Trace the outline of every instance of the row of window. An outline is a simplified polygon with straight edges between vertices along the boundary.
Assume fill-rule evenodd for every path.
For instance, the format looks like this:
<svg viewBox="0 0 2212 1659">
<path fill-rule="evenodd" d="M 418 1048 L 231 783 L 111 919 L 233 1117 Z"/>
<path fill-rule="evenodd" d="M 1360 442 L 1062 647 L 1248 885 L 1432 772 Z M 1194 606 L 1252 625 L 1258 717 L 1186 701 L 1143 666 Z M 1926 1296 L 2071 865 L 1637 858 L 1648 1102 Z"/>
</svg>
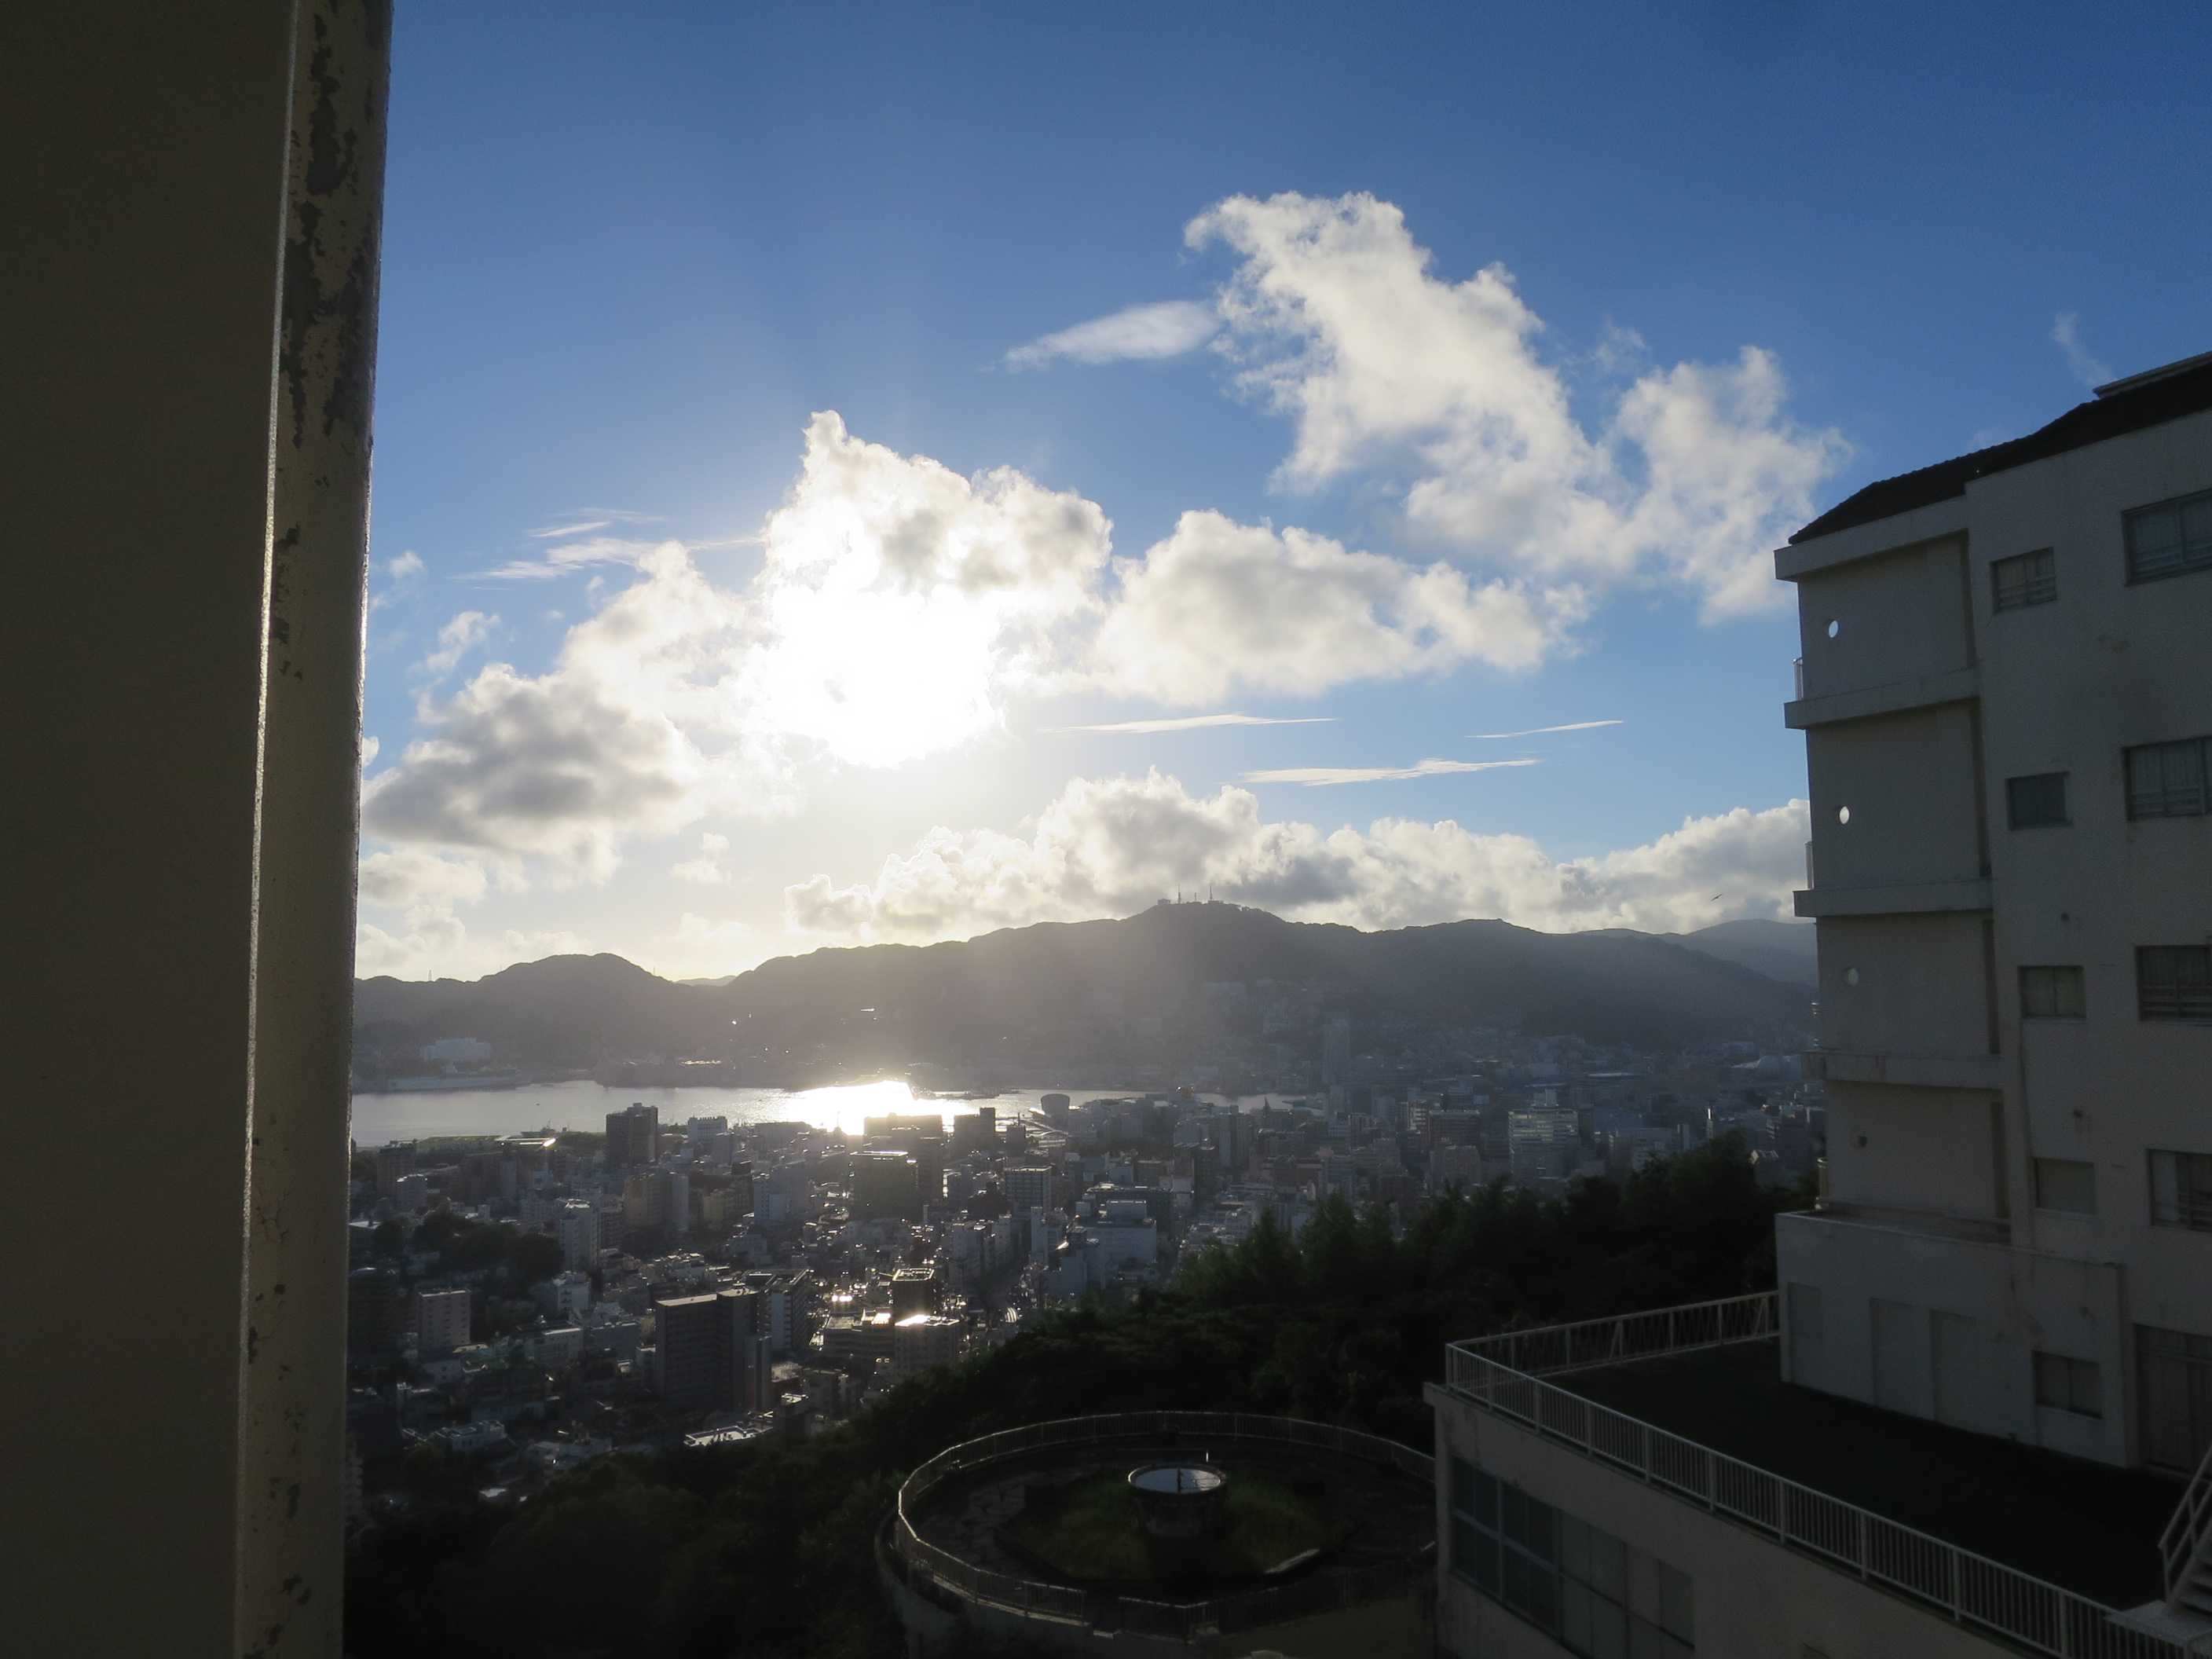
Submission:
<svg viewBox="0 0 2212 1659">
<path fill-rule="evenodd" d="M 2147 1152 L 2150 1219 L 2154 1225 L 2212 1232 L 2212 1155 L 2151 1148 Z M 2069 1213 L 2094 1215 L 2098 1212 L 2094 1165 L 2087 1161 L 2039 1158 L 2033 1162 L 2037 1207 Z"/>
<path fill-rule="evenodd" d="M 1501 1480 L 1462 1457 L 1450 1461 L 1452 1523 L 1450 1566 L 1462 1579 L 1585 1659 L 1679 1659 L 1695 1651 L 1692 1584 L 1687 1575 Z"/>
<path fill-rule="evenodd" d="M 2138 1018 L 2144 1021 L 2198 1023 L 2212 1021 L 2212 946 L 2198 945 L 2137 946 L 2136 956 Z M 2083 1018 L 2086 1014 L 2084 969 L 2079 965 L 2036 965 L 2021 967 L 2019 975 L 2021 1014 L 2026 1018 Z"/>
<path fill-rule="evenodd" d="M 2139 508 L 2123 515 L 2127 581 L 2135 584 L 2212 568 L 2212 490 Z M 2054 550 L 2040 549 L 1991 562 L 1992 606 L 2000 612 L 2055 601 L 2057 596 Z"/>
<path fill-rule="evenodd" d="M 2129 747 L 2124 750 L 2126 815 L 2131 820 L 2201 816 L 2212 812 L 2212 788 L 2208 788 L 2208 777 L 2212 777 L 2212 738 L 2199 737 Z M 2070 823 L 2068 771 L 2009 777 L 2006 783 L 2008 825 L 2014 830 L 2068 826 Z"/>
</svg>

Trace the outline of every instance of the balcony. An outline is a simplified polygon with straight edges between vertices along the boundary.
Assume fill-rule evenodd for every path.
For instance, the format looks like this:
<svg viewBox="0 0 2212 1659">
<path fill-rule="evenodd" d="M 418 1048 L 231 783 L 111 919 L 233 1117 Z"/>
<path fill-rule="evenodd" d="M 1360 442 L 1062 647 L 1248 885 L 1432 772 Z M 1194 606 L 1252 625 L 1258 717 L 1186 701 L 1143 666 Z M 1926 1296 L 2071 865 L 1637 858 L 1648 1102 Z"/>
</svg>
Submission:
<svg viewBox="0 0 2212 1659">
<path fill-rule="evenodd" d="M 1445 1384 L 1432 1398 L 1466 1404 L 1830 1568 L 2019 1648 L 2058 1659 L 2184 1659 L 2181 1643 L 2113 1622 L 2113 1611 L 2160 1597 L 2159 1532 L 2172 1506 L 2172 1488 L 2154 1478 L 2034 1450 L 1782 1383 L 1777 1361 L 1778 1297 L 1770 1293 L 1451 1344 Z"/>
<path fill-rule="evenodd" d="M 1794 730 L 1954 702 L 1980 696 L 1980 667 L 1972 665 L 1812 697 L 1806 696 L 1803 658 L 1796 660 L 1796 698 L 1784 706 L 1784 726 Z"/>
</svg>

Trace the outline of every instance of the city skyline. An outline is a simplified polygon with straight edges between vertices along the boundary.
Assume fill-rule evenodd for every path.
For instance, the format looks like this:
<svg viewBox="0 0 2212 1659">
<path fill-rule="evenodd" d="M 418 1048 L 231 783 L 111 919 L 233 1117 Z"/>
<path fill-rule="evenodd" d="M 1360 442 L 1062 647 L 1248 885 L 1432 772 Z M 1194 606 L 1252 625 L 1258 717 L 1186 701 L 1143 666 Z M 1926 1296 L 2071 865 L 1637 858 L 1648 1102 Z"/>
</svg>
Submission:
<svg viewBox="0 0 2212 1659">
<path fill-rule="evenodd" d="M 653 31 L 565 18 L 518 42 L 482 19 L 409 14 L 397 40 L 368 677 L 360 972 L 469 976 L 559 951 L 610 950 L 669 975 L 719 975 L 817 945 L 952 939 L 1025 922 L 1127 914 L 1177 888 L 1369 928 L 1491 915 L 1535 927 L 1680 929 L 1788 912 L 1806 838 L 1802 753 L 1774 715 L 1798 648 L 1772 549 L 1851 489 L 2039 426 L 2102 380 L 2203 348 L 2205 236 L 2173 209 L 2204 131 L 2051 103 L 2049 76 L 2092 87 L 2124 72 L 2136 108 L 2186 68 L 2150 21 L 2088 41 L 2031 18 L 2003 63 L 1937 31 L 1899 61 L 1902 17 L 1638 21 L 1573 43 L 1544 22 L 1425 20 L 1398 39 L 1307 23 L 1255 40 L 1218 19 L 1184 20 L 1168 54 L 1135 17 L 1041 33 L 966 19 L 881 20 L 861 39 L 823 19 L 678 13 Z M 2172 240 L 2160 262 L 2111 262 L 2100 251 L 2146 222 Z M 1976 161 L 1972 202 L 1918 158 L 1958 148 Z M 1906 248 L 1923 305 L 1869 307 Z M 1747 115 L 1787 83 L 1800 106 Z"/>
</svg>

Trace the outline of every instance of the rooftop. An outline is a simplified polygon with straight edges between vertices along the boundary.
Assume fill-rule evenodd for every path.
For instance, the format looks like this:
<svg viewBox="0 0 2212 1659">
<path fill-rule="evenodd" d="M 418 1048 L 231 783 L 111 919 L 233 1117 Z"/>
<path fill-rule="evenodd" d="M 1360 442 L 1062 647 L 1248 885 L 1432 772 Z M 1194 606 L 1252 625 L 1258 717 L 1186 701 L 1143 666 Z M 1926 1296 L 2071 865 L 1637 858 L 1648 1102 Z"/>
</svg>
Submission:
<svg viewBox="0 0 2212 1659">
<path fill-rule="evenodd" d="M 1899 1414 L 1781 1382 L 1775 1345 L 1758 1340 L 1551 1376 L 1553 1384 L 1672 1433 L 2113 1607 L 2134 1607 L 2161 1596 L 2156 1542 L 2179 1493 L 2175 1483 L 2144 1472 L 2121 1470 Z"/>
<path fill-rule="evenodd" d="M 2207 354 L 2100 386 L 2094 399 L 2081 404 L 2033 434 L 1863 487 L 1790 536 L 1791 545 L 1961 495 L 1969 483 L 1986 476 L 2212 409 L 2212 354 Z"/>
</svg>

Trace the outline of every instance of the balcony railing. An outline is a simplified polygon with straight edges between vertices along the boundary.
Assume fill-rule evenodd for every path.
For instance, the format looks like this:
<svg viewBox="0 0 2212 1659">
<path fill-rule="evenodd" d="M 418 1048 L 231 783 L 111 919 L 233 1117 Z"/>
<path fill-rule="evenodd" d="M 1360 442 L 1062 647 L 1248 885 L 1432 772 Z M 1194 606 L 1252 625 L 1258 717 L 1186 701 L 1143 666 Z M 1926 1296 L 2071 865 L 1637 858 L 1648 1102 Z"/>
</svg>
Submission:
<svg viewBox="0 0 2212 1659">
<path fill-rule="evenodd" d="M 2169 1605 L 2177 1600 L 2200 1554 L 2204 1551 L 2206 1532 L 2212 1528 L 2212 1449 L 2209 1449 L 2205 1456 L 2199 1463 L 2161 1537 L 2160 1546 L 2165 1597 Z"/>
<path fill-rule="evenodd" d="M 2054 1659 L 2186 1659 L 2187 1649 L 2172 1639 L 2112 1623 L 2112 1608 L 1593 1402 L 1494 1356 L 1516 1352 L 1552 1373 L 1614 1362 L 1587 1357 L 1616 1351 L 1628 1358 L 1646 1358 L 1735 1341 L 1772 1339 L 1775 1295 L 1771 1293 L 1452 1344 L 1447 1349 L 1447 1387 L 1471 1406 L 1515 1421 L 1698 1506 L 1971 1626 Z"/>
</svg>

